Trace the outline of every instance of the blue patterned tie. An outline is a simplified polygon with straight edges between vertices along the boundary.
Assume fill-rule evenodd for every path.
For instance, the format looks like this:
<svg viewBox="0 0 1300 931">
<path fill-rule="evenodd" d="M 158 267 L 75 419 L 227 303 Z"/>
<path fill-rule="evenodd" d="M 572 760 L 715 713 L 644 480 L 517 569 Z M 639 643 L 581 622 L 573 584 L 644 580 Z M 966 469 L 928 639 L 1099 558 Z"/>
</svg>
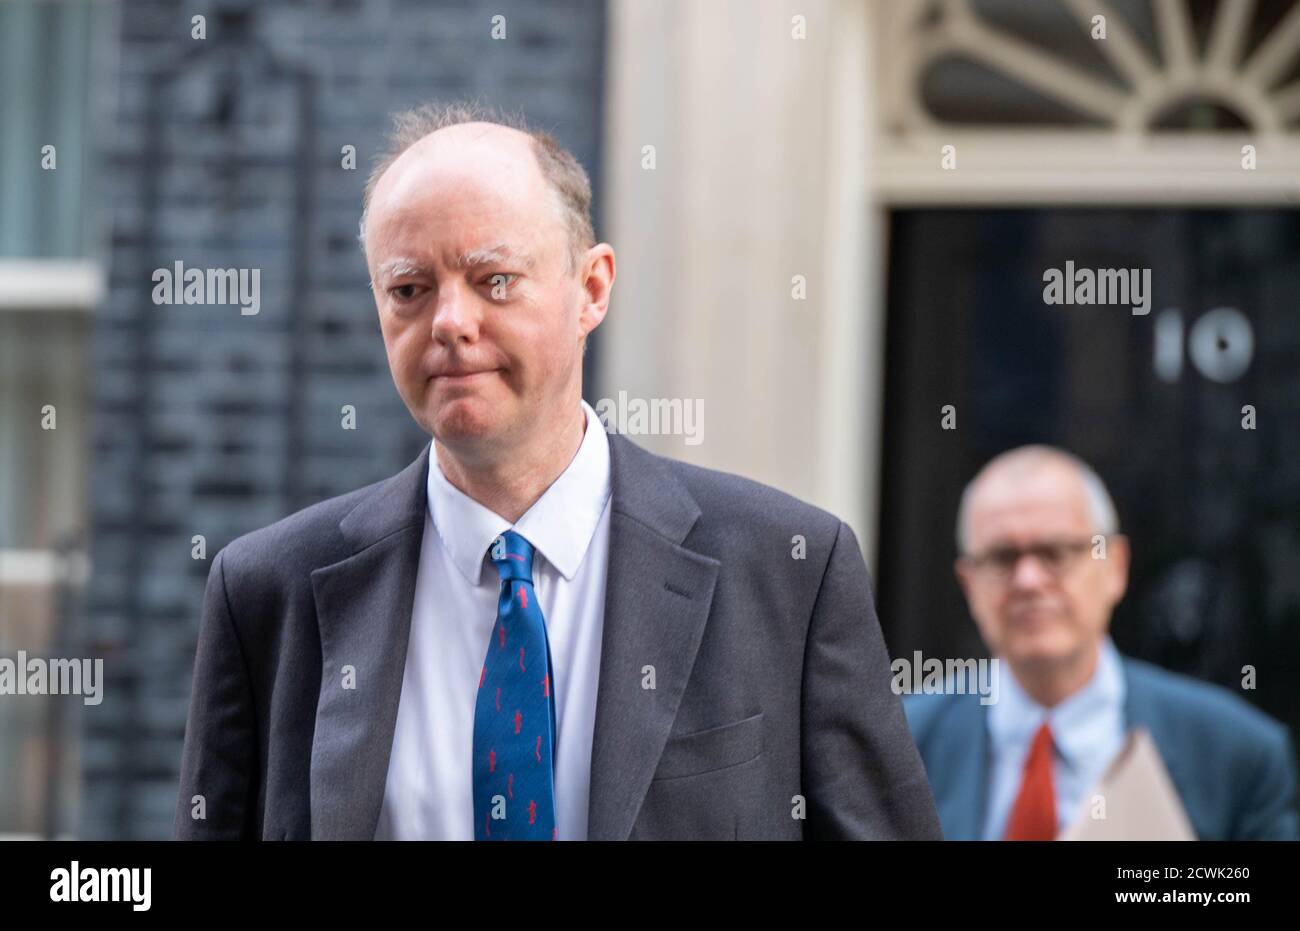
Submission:
<svg viewBox="0 0 1300 931">
<path fill-rule="evenodd" d="M 488 553 L 502 580 L 497 617 L 480 678 L 476 704 L 473 743 L 473 779 L 476 840 L 555 840 L 557 835 L 553 784 L 555 729 L 552 665 L 543 615 L 535 594 L 532 571 L 534 547 L 515 531 L 507 531 L 495 539 Z"/>
</svg>

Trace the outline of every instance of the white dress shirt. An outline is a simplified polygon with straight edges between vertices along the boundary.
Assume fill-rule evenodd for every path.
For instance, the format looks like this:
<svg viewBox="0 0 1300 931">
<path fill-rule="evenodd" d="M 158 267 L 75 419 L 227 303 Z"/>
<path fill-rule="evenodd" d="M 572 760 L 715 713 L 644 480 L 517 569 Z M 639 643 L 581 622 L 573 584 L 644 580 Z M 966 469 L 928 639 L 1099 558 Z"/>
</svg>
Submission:
<svg viewBox="0 0 1300 931">
<path fill-rule="evenodd" d="M 1053 738 L 1052 780 L 1059 832 L 1076 820 L 1087 801 L 1084 794 L 1091 790 L 1122 747 L 1125 739 L 1125 684 L 1119 655 L 1110 637 L 1105 637 L 1100 647 L 1097 665 L 1086 686 L 1048 710 L 1030 698 L 1012 675 L 1004 677 L 1002 693 L 989 712 L 991 768 L 990 794 L 983 835 L 986 840 L 1000 840 L 1023 780 L 1023 771 L 1033 738 L 1044 720 L 1048 722 Z"/>
<path fill-rule="evenodd" d="M 596 414 L 584 400 L 585 430 L 581 445 L 567 468 L 512 528 L 510 522 L 456 489 L 444 476 L 431 449 L 427 480 L 428 502 L 398 714 L 376 839 L 474 839 L 472 768 L 473 725 L 479 679 L 497 615 L 501 579 L 487 557 L 493 539 L 510 528 L 534 545 L 534 587 L 544 615 L 553 664 L 557 731 L 554 782 L 558 839 L 586 839 L 591 755 L 603 627 L 609 538 L 610 460 L 607 434 Z"/>
</svg>

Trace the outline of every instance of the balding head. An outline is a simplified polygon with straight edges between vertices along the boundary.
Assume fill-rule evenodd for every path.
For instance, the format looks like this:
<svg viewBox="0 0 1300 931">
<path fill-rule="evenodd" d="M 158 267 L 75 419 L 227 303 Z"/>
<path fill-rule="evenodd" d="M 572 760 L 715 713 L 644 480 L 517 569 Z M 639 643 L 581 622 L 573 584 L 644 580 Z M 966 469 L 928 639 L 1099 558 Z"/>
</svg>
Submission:
<svg viewBox="0 0 1300 931">
<path fill-rule="evenodd" d="M 534 170 L 548 188 L 568 242 L 570 272 L 574 270 L 583 253 L 596 243 L 591 214 L 592 195 L 590 181 L 580 162 L 549 134 L 532 129 L 521 116 L 470 103 L 429 104 L 395 114 L 385 148 L 377 158 L 364 188 L 359 240 L 364 251 L 371 204 L 382 180 L 397 163 L 432 154 L 437 147 L 449 148 L 471 158 L 478 156 L 492 162 L 499 177 L 503 158 L 512 162 L 527 174 Z"/>
<path fill-rule="evenodd" d="M 1027 445 L 1004 452 L 988 462 L 964 489 L 958 511 L 956 529 L 956 542 L 959 554 L 969 552 L 971 547 L 968 524 L 971 509 L 981 493 L 1008 495 L 1023 491 L 1026 483 L 1045 477 L 1072 476 L 1065 484 L 1075 484 L 1092 530 L 1103 535 L 1119 533 L 1118 515 L 1112 499 L 1102 480 L 1092 468 L 1080 458 L 1064 450 L 1046 445 Z"/>
</svg>

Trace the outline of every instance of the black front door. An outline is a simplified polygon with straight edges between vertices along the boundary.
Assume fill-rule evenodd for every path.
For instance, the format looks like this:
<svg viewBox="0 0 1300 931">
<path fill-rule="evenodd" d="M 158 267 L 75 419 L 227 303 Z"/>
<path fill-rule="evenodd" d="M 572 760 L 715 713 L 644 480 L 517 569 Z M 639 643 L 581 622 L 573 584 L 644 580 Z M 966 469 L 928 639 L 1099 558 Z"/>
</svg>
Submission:
<svg viewBox="0 0 1300 931">
<path fill-rule="evenodd" d="M 980 656 L 984 653 L 953 576 L 954 520 L 961 489 L 986 460 L 1007 448 L 1033 441 L 1063 446 L 1091 462 L 1111 489 L 1135 554 L 1130 587 L 1111 628 L 1120 651 L 1221 684 L 1300 729 L 1300 212 L 1289 210 L 1040 209 L 958 210 L 898 210 L 891 219 L 878 590 L 881 616 L 893 655 Z M 1069 268 L 1150 270 L 1148 312 L 1135 314 L 1130 306 L 1045 303 L 1045 274 Z M 1245 666 L 1255 667 L 1257 688 L 1242 690 Z"/>
</svg>

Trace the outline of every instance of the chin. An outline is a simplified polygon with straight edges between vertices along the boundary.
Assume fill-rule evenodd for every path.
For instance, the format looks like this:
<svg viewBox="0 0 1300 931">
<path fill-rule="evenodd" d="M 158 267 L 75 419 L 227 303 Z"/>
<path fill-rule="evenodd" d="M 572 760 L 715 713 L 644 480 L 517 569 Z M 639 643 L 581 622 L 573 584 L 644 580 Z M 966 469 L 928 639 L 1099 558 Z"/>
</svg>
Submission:
<svg viewBox="0 0 1300 931">
<path fill-rule="evenodd" d="M 451 445 L 469 443 L 490 439 L 499 432 L 499 419 L 489 405 L 476 398 L 463 398 L 444 403 L 435 410 L 430 418 L 433 428 L 431 432 L 440 442 Z"/>
<path fill-rule="evenodd" d="M 1043 632 L 1030 635 L 1024 635 L 1012 638 L 1008 646 L 1007 655 L 1015 661 L 1029 665 L 1050 665 L 1073 658 L 1079 646 L 1071 638 L 1064 636 L 1059 632 Z"/>
</svg>

